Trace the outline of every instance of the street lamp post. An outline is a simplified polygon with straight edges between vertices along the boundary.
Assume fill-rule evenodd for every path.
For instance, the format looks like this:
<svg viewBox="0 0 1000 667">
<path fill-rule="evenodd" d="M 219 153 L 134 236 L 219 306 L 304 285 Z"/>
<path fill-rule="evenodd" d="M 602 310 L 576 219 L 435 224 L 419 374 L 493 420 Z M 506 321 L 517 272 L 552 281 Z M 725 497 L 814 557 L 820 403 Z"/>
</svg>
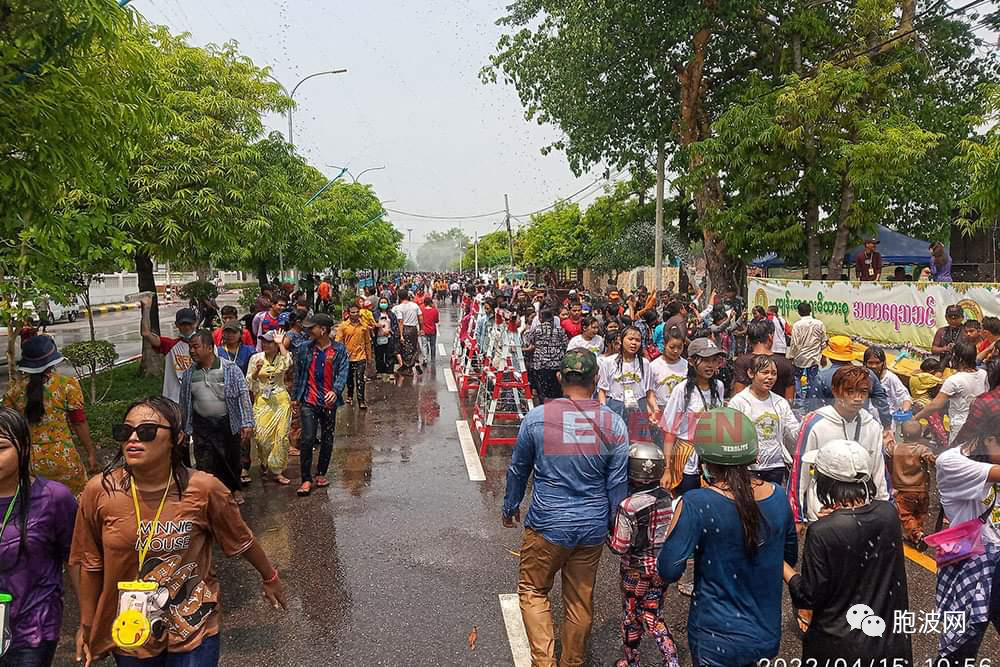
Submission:
<svg viewBox="0 0 1000 667">
<path fill-rule="evenodd" d="M 288 97 L 294 101 L 294 97 L 298 89 L 305 81 L 318 76 L 340 74 L 348 72 L 346 68 L 317 72 L 308 75 L 297 82 L 290 92 L 287 89 L 279 80 L 272 75 L 268 74 L 266 76 L 274 81 L 278 84 Z M 287 113 L 288 123 L 288 143 L 294 146 L 292 109 L 290 107 Z"/>
</svg>

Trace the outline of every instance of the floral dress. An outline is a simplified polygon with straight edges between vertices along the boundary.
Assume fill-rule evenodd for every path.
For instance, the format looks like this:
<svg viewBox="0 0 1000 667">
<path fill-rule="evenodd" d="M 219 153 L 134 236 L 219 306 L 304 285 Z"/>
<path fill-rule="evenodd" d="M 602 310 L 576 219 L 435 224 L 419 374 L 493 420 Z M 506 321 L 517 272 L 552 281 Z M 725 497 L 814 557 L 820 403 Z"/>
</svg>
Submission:
<svg viewBox="0 0 1000 667">
<path fill-rule="evenodd" d="M 288 461 L 289 441 L 292 414 L 290 397 L 285 385 L 284 378 L 292 363 L 291 355 L 286 352 L 277 354 L 272 362 L 268 361 L 264 352 L 259 352 L 250 358 L 248 365 L 247 380 L 248 387 L 255 397 L 253 408 L 255 427 L 256 450 L 261 467 L 274 474 L 280 474 L 285 470 Z M 254 372 L 259 362 L 264 363 L 255 380 Z"/>
<path fill-rule="evenodd" d="M 39 424 L 29 424 L 32 445 L 31 454 L 31 473 L 67 485 L 75 495 L 80 495 L 89 479 L 81 457 L 75 445 L 70 428 L 70 413 L 84 410 L 83 394 L 77 378 L 51 372 L 45 383 L 43 394 L 44 414 Z M 4 397 L 4 404 L 25 414 L 28 376 L 21 374 L 14 380 Z"/>
</svg>

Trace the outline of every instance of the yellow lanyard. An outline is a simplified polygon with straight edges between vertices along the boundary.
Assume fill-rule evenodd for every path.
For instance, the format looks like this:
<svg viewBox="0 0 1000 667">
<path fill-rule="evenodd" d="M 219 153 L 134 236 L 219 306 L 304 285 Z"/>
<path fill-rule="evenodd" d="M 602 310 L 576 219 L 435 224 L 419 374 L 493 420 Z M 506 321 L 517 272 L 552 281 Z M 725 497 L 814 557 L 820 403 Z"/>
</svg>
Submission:
<svg viewBox="0 0 1000 667">
<path fill-rule="evenodd" d="M 130 485 L 131 493 L 134 504 L 137 526 L 137 538 L 139 541 L 139 576 L 140 576 L 146 556 L 150 548 L 152 540 L 158 529 L 158 522 L 168 494 L 172 478 L 168 476 L 168 482 L 153 521 L 144 547 L 141 541 L 141 516 L 134 477 Z"/>
</svg>

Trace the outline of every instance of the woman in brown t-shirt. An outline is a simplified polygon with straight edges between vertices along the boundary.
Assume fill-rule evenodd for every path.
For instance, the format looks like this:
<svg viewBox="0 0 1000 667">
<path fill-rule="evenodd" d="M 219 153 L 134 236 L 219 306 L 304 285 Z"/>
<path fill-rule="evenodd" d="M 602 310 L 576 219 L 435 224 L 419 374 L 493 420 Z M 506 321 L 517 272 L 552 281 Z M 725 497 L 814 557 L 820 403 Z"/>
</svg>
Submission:
<svg viewBox="0 0 1000 667">
<path fill-rule="evenodd" d="M 285 607 L 285 592 L 278 573 L 240 515 L 239 509 L 226 487 L 212 475 L 187 468 L 182 462 L 185 443 L 179 406 L 168 398 L 154 396 L 135 402 L 128 410 L 123 424 L 114 427 L 114 436 L 123 444 L 118 455 L 101 476 L 90 479 L 81 497 L 69 563 L 81 567 L 80 601 L 83 644 L 77 651 L 90 664 L 113 652 L 118 666 L 141 665 L 147 660 L 175 654 L 192 654 L 199 665 L 217 665 L 219 652 L 219 584 L 212 567 L 212 541 L 216 541 L 227 556 L 243 555 L 263 576 L 263 596 L 275 607 Z M 159 585 L 150 596 L 149 635 L 144 643 L 115 624 L 119 603 L 118 583 L 138 580 Z M 136 505 L 141 516 L 141 528 L 136 516 Z M 139 645 L 125 650 L 123 643 Z"/>
</svg>

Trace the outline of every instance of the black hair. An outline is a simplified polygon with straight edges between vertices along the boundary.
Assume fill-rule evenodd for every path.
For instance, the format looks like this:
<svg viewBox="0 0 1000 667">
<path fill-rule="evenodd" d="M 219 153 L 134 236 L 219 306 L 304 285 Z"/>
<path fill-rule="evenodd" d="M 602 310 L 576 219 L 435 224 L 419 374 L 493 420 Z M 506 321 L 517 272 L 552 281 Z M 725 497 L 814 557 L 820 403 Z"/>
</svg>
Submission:
<svg viewBox="0 0 1000 667">
<path fill-rule="evenodd" d="M 671 340 L 679 340 L 684 341 L 686 338 L 686 333 L 680 326 L 673 326 L 664 332 L 664 346 Z"/>
<path fill-rule="evenodd" d="M 173 400 L 160 395 L 152 395 L 133 402 L 125 409 L 122 422 L 131 411 L 139 407 L 147 407 L 158 413 L 169 425 L 172 445 L 171 454 L 171 463 L 172 475 L 179 499 L 181 499 L 190 479 L 190 470 L 184 465 L 184 457 L 187 447 L 187 438 L 183 426 L 183 417 L 180 406 Z M 123 447 L 119 446 L 116 455 L 102 471 L 102 486 L 107 494 L 128 490 L 131 483 L 131 472 L 124 458 Z M 116 489 L 110 477 L 116 468 L 122 468 L 127 474 Z"/>
<path fill-rule="evenodd" d="M 30 462 L 31 446 L 31 439 L 28 421 L 16 410 L 6 407 L 0 407 L 0 436 L 10 440 L 13 444 L 18 456 L 18 492 L 11 502 L 19 502 L 15 521 L 20 524 L 19 541 L 17 556 L 6 570 L 11 569 L 16 566 L 26 551 L 28 542 L 27 529 L 31 500 Z"/>
<path fill-rule="evenodd" d="M 654 326 L 659 319 L 659 315 L 654 309 L 650 309 L 645 312 L 642 317 L 643 321 L 650 327 Z"/>
<path fill-rule="evenodd" d="M 644 376 L 644 359 L 645 355 L 641 345 L 642 335 L 640 330 L 632 325 L 628 325 L 621 330 L 621 339 L 623 344 L 625 336 L 629 333 L 633 331 L 639 335 L 640 339 L 640 346 L 635 355 L 636 360 L 639 370 L 640 379 Z M 623 367 L 623 346 L 619 353 L 617 363 L 618 373 L 621 374 Z"/>
<path fill-rule="evenodd" d="M 1000 336 L 1000 318 L 992 316 L 986 316 L 982 321 L 982 328 L 994 336 Z"/>
<path fill-rule="evenodd" d="M 753 486 L 754 481 L 746 465 L 722 465 L 706 463 L 710 479 L 714 483 L 720 483 L 726 487 L 733 496 L 743 531 L 745 551 L 749 558 L 755 558 L 763 541 L 761 534 L 762 528 L 767 525 L 754 496 Z"/>
<path fill-rule="evenodd" d="M 202 329 L 195 332 L 190 339 L 192 341 L 196 339 L 200 340 L 201 344 L 209 346 L 211 349 L 215 349 L 213 333 L 207 329 Z"/>
<path fill-rule="evenodd" d="M 977 360 L 977 352 L 975 344 L 967 339 L 961 338 L 955 344 L 952 353 L 955 360 L 959 366 L 963 366 L 968 369 L 975 369 Z"/>
<path fill-rule="evenodd" d="M 809 316 L 812 310 L 810 304 L 806 302 L 800 302 L 797 306 L 797 310 L 798 314 L 802 317 Z"/>
<path fill-rule="evenodd" d="M 878 359 L 884 366 L 886 363 L 886 355 L 882 347 L 876 346 L 872 346 L 867 348 L 863 356 L 863 362 L 867 365 L 868 361 L 873 358 Z"/>
<path fill-rule="evenodd" d="M 220 311 L 220 315 L 224 317 L 230 315 L 234 317 L 238 317 L 238 309 L 234 306 L 230 305 L 226 305 L 221 307 Z"/>
<path fill-rule="evenodd" d="M 52 372 L 51 368 L 40 373 L 30 374 L 28 380 L 26 390 L 26 400 L 25 415 L 29 423 L 34 424 L 40 424 L 45 414 L 44 395 L 44 387 Z"/>
<path fill-rule="evenodd" d="M 756 354 L 752 356 L 750 366 L 747 370 L 748 377 L 751 379 L 767 367 L 773 365 L 777 369 L 777 365 L 773 356 L 765 354 Z"/>
<path fill-rule="evenodd" d="M 683 408 L 683 412 L 689 411 L 691 397 L 697 385 L 697 367 L 705 358 L 696 356 L 689 359 L 685 389 Z M 708 406 L 703 406 L 703 410 L 722 406 L 722 397 L 719 393 L 717 384 L 714 375 L 709 381 L 710 397 Z"/>
<path fill-rule="evenodd" d="M 868 502 L 876 496 L 876 488 L 871 478 L 854 482 L 843 482 L 830 477 L 815 469 L 816 491 L 818 499 L 824 506 L 847 505 L 863 502 Z"/>
<path fill-rule="evenodd" d="M 620 352 L 620 340 L 621 336 L 620 332 L 614 331 L 616 332 L 607 332 L 604 338 L 604 347 L 606 352 L 611 349 L 613 345 L 618 344 L 619 346 L 619 354 Z"/>
<path fill-rule="evenodd" d="M 755 317 L 760 316 L 761 319 L 766 317 L 766 311 L 763 306 L 757 305 L 752 308 L 752 315 Z"/>
<path fill-rule="evenodd" d="M 956 304 L 954 304 L 947 307 L 945 313 L 946 317 L 964 317 L 964 311 L 962 307 Z"/>
<path fill-rule="evenodd" d="M 598 320 L 591 315 L 585 315 L 581 320 L 581 325 L 584 330 L 588 328 Z"/>
<path fill-rule="evenodd" d="M 747 325 L 747 330 L 748 342 L 751 346 L 766 343 L 770 337 L 774 335 L 774 325 L 770 320 L 764 319 L 763 320 L 753 321 Z"/>
<path fill-rule="evenodd" d="M 929 356 L 921 362 L 920 369 L 922 372 L 933 373 L 941 371 L 941 359 L 935 356 Z"/>
<path fill-rule="evenodd" d="M 990 392 L 1000 386 L 1000 360 L 993 360 L 986 365 L 988 387 Z"/>
<path fill-rule="evenodd" d="M 682 308 L 682 304 L 678 301 L 675 300 L 670 302 L 664 307 L 663 312 L 663 318 L 668 319 L 679 314 Z"/>
</svg>

